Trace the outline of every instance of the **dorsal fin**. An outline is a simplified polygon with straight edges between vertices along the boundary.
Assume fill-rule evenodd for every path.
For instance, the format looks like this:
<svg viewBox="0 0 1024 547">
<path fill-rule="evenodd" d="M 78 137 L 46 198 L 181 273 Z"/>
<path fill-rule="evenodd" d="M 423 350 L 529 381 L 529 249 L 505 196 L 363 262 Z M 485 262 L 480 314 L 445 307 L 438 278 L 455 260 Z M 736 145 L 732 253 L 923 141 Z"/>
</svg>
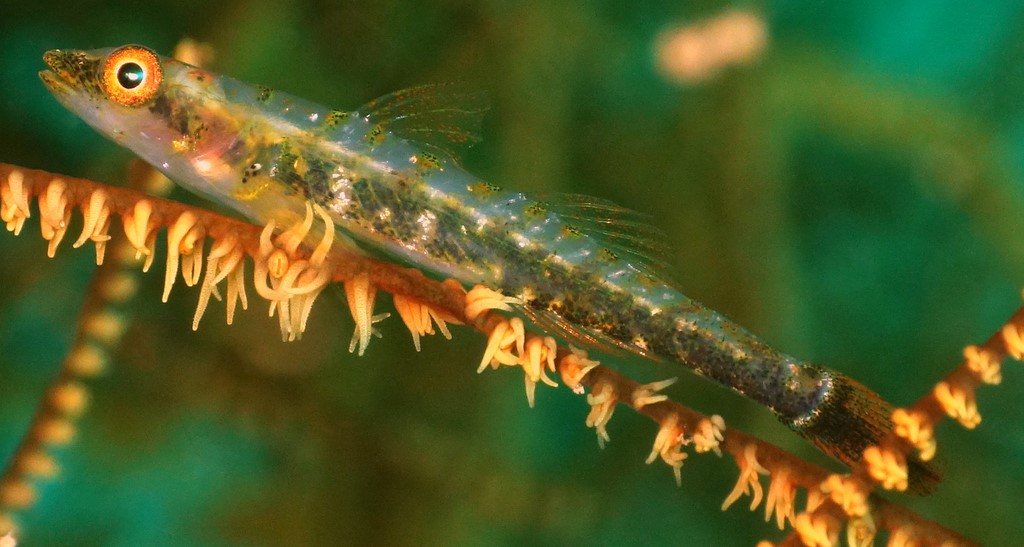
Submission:
<svg viewBox="0 0 1024 547">
<path fill-rule="evenodd" d="M 641 273 L 659 278 L 663 283 L 671 283 L 668 264 L 665 259 L 670 253 L 667 234 L 650 223 L 652 216 L 617 205 L 610 201 L 581 194 L 559 193 L 537 196 L 550 211 L 558 215 L 563 222 L 577 228 L 586 234 L 597 238 L 609 249 Z"/>
<path fill-rule="evenodd" d="M 376 99 L 364 105 L 354 112 L 354 116 L 363 119 L 371 125 L 405 139 L 440 150 L 458 162 L 459 153 L 481 140 L 480 130 L 483 117 L 489 108 L 489 100 L 486 93 L 469 89 L 462 83 L 445 83 L 419 86 L 401 90 Z"/>
<path fill-rule="evenodd" d="M 605 252 L 599 260 L 610 260 L 609 271 L 628 271 L 623 264 L 629 264 L 638 291 L 649 287 L 659 294 L 672 284 L 665 259 L 669 254 L 666 234 L 650 223 L 651 216 L 622 207 L 609 201 L 580 194 L 559 193 L 555 194 L 537 194 L 535 204 L 541 211 L 555 215 L 559 221 L 564 234 L 572 234 L 570 238 L 581 236 L 591 237 Z M 525 305 L 519 308 L 526 317 L 541 329 L 560 337 L 572 344 L 614 355 L 629 353 L 656 359 L 645 347 L 612 337 L 601 330 L 572 324 L 553 311 Z"/>
</svg>

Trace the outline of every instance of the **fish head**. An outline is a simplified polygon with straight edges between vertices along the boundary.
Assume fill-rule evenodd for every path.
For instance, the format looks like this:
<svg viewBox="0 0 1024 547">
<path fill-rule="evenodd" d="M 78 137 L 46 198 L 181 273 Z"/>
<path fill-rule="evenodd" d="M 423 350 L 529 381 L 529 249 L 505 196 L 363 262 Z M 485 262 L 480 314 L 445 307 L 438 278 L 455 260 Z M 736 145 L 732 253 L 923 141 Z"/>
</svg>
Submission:
<svg viewBox="0 0 1024 547">
<path fill-rule="evenodd" d="M 174 62 L 158 55 L 145 47 L 128 45 L 118 48 L 108 48 L 92 50 L 50 50 L 42 56 L 49 69 L 39 73 L 44 84 L 61 103 L 98 131 L 119 144 L 131 147 L 131 139 L 138 137 L 142 140 L 170 141 L 181 136 L 180 128 L 171 128 L 160 111 L 167 99 L 168 80 L 173 79 Z"/>
<path fill-rule="evenodd" d="M 238 124 L 227 111 L 229 103 L 214 74 L 158 54 L 143 46 L 129 45 L 120 47 L 89 50 L 50 50 L 42 56 L 49 69 L 38 73 L 44 84 L 62 104 L 103 135 L 132 151 L 179 183 L 200 194 L 210 197 L 222 197 L 223 187 L 237 179 L 236 165 L 245 151 L 238 144 Z"/>
</svg>

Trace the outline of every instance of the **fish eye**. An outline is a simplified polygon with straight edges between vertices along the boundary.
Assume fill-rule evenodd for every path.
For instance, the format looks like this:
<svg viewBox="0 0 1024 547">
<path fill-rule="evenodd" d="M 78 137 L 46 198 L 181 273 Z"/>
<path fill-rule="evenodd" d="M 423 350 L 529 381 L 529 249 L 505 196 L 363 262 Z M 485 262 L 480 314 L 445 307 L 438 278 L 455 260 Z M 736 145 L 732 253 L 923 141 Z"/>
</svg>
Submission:
<svg viewBox="0 0 1024 547">
<path fill-rule="evenodd" d="M 120 66 L 117 72 L 117 79 L 121 87 L 128 90 L 133 89 L 143 83 L 145 76 L 145 71 L 136 62 L 126 62 Z"/>
<path fill-rule="evenodd" d="M 138 106 L 151 100 L 159 89 L 162 78 L 162 68 L 158 57 L 149 49 L 139 46 L 125 46 L 110 53 L 105 61 L 101 80 L 103 89 L 108 98 L 125 106 Z"/>
</svg>

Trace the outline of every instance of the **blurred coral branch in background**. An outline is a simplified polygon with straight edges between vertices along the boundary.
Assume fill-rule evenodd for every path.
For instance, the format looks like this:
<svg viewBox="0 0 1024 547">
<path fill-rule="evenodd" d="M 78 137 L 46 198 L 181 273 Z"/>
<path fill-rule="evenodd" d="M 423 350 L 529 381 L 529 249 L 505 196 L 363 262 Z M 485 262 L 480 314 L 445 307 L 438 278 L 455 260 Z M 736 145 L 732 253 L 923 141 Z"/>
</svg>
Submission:
<svg viewBox="0 0 1024 547">
<path fill-rule="evenodd" d="M 756 12 L 735 9 L 727 11 L 703 22 L 690 24 L 662 32 L 655 43 L 658 68 L 667 79 L 683 84 L 696 84 L 714 77 L 727 68 L 751 63 L 761 56 L 769 41 L 767 24 Z"/>
</svg>

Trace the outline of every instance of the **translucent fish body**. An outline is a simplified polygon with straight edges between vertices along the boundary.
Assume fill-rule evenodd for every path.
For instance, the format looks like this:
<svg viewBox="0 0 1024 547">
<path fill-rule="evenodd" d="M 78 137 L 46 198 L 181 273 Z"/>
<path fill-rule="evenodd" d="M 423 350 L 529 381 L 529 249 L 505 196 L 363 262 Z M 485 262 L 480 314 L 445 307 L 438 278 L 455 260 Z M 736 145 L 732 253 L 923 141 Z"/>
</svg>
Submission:
<svg viewBox="0 0 1024 547">
<path fill-rule="evenodd" d="M 485 109 L 476 97 L 445 86 L 415 88 L 381 98 L 353 112 L 333 110 L 268 88 L 250 85 L 159 56 L 162 80 L 154 95 L 141 105 L 119 105 L 95 80 L 118 50 L 49 52 L 45 58 L 51 69 L 40 76 L 60 101 L 99 131 L 132 150 L 183 186 L 235 210 L 254 221 L 287 224 L 302 216 L 309 201 L 328 209 L 339 231 L 363 250 L 398 257 L 438 276 L 457 278 L 467 286 L 482 283 L 522 299 L 521 313 L 574 343 L 619 347 L 650 358 L 676 361 L 771 409 L 782 421 L 840 460 L 851 462 L 890 429 L 890 407 L 867 388 L 831 370 L 798 361 L 769 347 L 744 329 L 683 295 L 652 267 L 658 235 L 630 213 L 605 202 L 576 196 L 557 196 L 546 199 L 498 189 L 462 169 L 451 150 L 476 138 L 472 126 Z"/>
</svg>

